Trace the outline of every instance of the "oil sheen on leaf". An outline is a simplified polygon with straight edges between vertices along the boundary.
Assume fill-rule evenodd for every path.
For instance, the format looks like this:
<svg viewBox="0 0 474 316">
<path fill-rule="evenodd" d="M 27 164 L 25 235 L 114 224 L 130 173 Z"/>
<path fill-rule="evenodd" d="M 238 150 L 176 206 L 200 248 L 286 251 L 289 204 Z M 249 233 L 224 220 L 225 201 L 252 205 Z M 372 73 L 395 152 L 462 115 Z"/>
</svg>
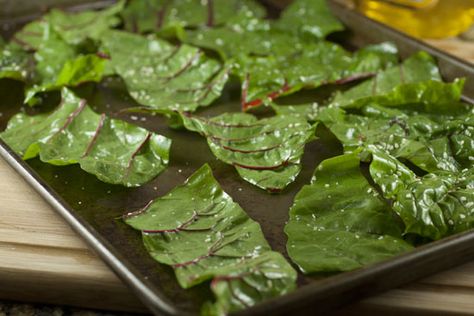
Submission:
<svg viewBox="0 0 474 316">
<path fill-rule="evenodd" d="M 316 126 L 308 124 L 305 119 L 288 116 L 279 116 L 258 120 L 255 116 L 245 113 L 229 113 L 208 119 L 184 113 L 182 117 L 185 128 L 199 133 L 207 138 L 209 147 L 215 156 L 226 163 L 234 166 L 241 177 L 245 180 L 263 189 L 273 192 L 278 192 L 282 190 L 289 184 L 294 181 L 301 169 L 300 161 L 304 151 L 305 144 L 314 139 Z"/>
<path fill-rule="evenodd" d="M 285 9 L 280 18 L 276 23 L 276 27 L 282 31 L 291 32 L 294 36 L 312 39 L 321 39 L 332 32 L 341 31 L 345 28 L 338 19 L 334 17 L 327 5 L 327 0 L 295 0 Z"/>
<path fill-rule="evenodd" d="M 430 173 L 424 176 L 418 176 L 398 160 L 391 156 L 372 147 L 371 149 L 373 160 L 370 167 L 370 172 L 374 180 L 380 187 L 385 197 L 393 201 L 393 208 L 402 219 L 406 226 L 405 233 L 413 233 L 434 240 L 456 233 L 465 231 L 474 228 L 474 168 L 468 168 L 456 173 L 445 171 Z"/>
<path fill-rule="evenodd" d="M 141 33 L 154 31 L 164 36 L 173 35 L 181 39 L 186 38 L 185 29 L 190 28 L 215 27 L 231 23 L 235 20 L 240 20 L 242 17 L 248 21 L 251 17 L 260 18 L 264 17 L 266 12 L 259 4 L 251 0 L 212 0 L 208 1 L 182 0 L 142 0 L 140 1 L 131 1 L 122 13 L 125 23 L 125 27 L 128 31 Z"/>
<path fill-rule="evenodd" d="M 211 288 L 215 295 L 216 301 L 207 303 L 202 312 L 206 315 L 222 315 L 254 305 L 266 299 L 282 295 L 295 289 L 296 273 L 281 254 L 272 251 L 265 238 L 258 223 L 249 218 L 239 205 L 234 202 L 220 187 L 207 164 L 198 170 L 182 185 L 177 187 L 167 194 L 148 203 L 143 209 L 124 215 L 124 220 L 135 229 L 142 231 L 144 244 L 151 256 L 159 262 L 173 267 L 179 283 L 184 289 L 212 279 Z"/>
<path fill-rule="evenodd" d="M 118 31 L 109 31 L 103 39 L 104 47 L 110 54 L 110 62 L 115 72 L 123 78 L 132 97 L 141 104 L 159 110 L 170 110 L 193 111 L 200 106 L 207 106 L 220 96 L 222 90 L 228 78 L 229 69 L 218 61 L 208 57 L 200 49 L 186 45 L 173 45 L 165 41 L 154 38 L 147 38 L 139 35 Z"/>
<path fill-rule="evenodd" d="M 0 79 L 5 78 L 13 79 L 21 81 L 27 81 L 31 75 L 31 58 L 17 43 L 11 43 L 0 48 Z"/>
<path fill-rule="evenodd" d="M 348 271 L 354 269 L 383 260 L 412 249 L 412 246 L 402 239 L 402 232 L 403 226 L 396 220 L 393 212 L 389 206 L 378 194 L 361 173 L 358 153 L 352 153 L 328 159 L 322 162 L 316 170 L 311 184 L 303 187 L 296 197 L 293 205 L 290 210 L 290 219 L 284 230 L 288 237 L 287 249 L 290 257 L 306 273 Z"/>
<path fill-rule="evenodd" d="M 171 141 L 165 137 L 116 119 L 110 119 L 104 114 L 98 114 L 92 111 L 85 101 L 78 98 L 70 91 L 64 88 L 62 92 L 62 104 L 52 113 L 30 116 L 22 113 L 18 114 L 11 119 L 6 130 L 0 136 L 9 146 L 25 160 L 38 156 L 44 162 L 56 165 L 66 165 L 78 163 L 82 169 L 96 176 L 101 180 L 105 182 L 127 186 L 138 186 L 154 178 L 165 169 L 168 163 Z"/>
</svg>

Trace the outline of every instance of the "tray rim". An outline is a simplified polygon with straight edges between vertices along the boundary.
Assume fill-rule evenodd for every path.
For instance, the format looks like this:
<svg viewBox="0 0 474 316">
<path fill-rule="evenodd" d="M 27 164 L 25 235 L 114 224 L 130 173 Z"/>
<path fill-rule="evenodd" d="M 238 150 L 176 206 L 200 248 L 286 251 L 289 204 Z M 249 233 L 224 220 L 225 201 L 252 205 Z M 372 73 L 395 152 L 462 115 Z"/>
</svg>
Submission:
<svg viewBox="0 0 474 316">
<path fill-rule="evenodd" d="M 389 258 L 381 262 L 366 266 L 356 270 L 341 273 L 298 288 L 294 291 L 288 294 L 268 300 L 237 313 L 241 315 L 263 315 L 271 311 L 273 315 L 287 315 L 295 312 L 295 304 L 300 303 L 300 308 L 310 307 L 311 303 L 330 298 L 344 297 L 349 291 L 353 291 L 373 279 L 404 268 L 436 255 L 440 256 L 444 255 L 444 251 L 456 249 L 464 254 L 456 257 L 448 263 L 418 273 L 405 279 L 382 286 L 378 290 L 384 290 L 407 283 L 428 275 L 466 262 L 474 258 L 474 229 L 466 232 L 456 234 L 418 247 L 404 254 Z M 33 169 L 6 145 L 4 141 L 0 138 L 0 156 L 40 194 L 53 208 L 87 243 L 114 272 L 118 277 L 128 285 L 138 297 L 154 314 L 177 315 L 188 315 L 174 306 L 165 298 L 158 295 L 146 286 L 146 282 L 132 272 L 130 268 L 121 262 L 115 253 L 115 248 L 111 245 L 89 224 L 78 216 L 73 208 L 68 205 Z M 411 46 L 416 46 L 437 58 L 441 58 L 454 65 L 462 68 L 466 66 L 469 71 L 474 73 L 474 65 L 442 51 L 426 43 L 402 33 L 379 22 L 372 20 L 353 10 L 349 9 L 341 4 L 330 0 L 330 6 L 348 15 L 356 16 L 375 27 L 387 32 L 398 40 L 402 41 Z M 312 311 L 323 311 L 342 305 L 369 295 L 363 293 L 357 297 L 346 299 L 342 302 L 334 303 L 321 307 Z M 110 0 L 103 0 L 96 3 L 95 9 L 114 2 Z M 463 95 L 463 101 L 474 104 L 474 99 Z M 72 7 L 73 11 L 87 8 L 87 4 Z M 24 21 L 32 18 L 29 16 L 19 20 Z M 1 22 L 11 23 L 11 19 L 0 21 Z"/>
</svg>

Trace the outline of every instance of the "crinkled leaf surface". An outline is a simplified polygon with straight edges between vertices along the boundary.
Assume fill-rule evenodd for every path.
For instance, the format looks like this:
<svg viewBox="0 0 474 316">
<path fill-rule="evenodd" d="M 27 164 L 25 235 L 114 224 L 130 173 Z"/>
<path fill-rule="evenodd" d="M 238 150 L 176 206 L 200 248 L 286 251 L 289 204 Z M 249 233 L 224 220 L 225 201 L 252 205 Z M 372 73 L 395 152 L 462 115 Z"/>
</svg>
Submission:
<svg viewBox="0 0 474 316">
<path fill-rule="evenodd" d="M 242 82 L 242 105 L 244 110 L 266 103 L 280 96 L 295 92 L 305 87 L 313 88 L 330 83 L 341 84 L 368 77 L 387 66 L 392 65 L 396 60 L 396 51 L 392 45 L 382 44 L 378 47 L 367 47 L 352 56 L 335 44 L 324 42 L 304 44 L 300 51 L 295 51 L 291 54 L 278 56 L 272 55 L 263 57 L 255 56 L 241 56 L 236 59 L 237 66 L 236 71 Z"/>
<path fill-rule="evenodd" d="M 370 173 L 375 182 L 379 185 L 385 197 L 393 201 L 393 209 L 399 214 L 406 226 L 405 233 L 414 233 L 435 240 L 456 233 L 465 231 L 474 228 L 474 168 L 466 169 L 456 173 L 445 171 L 430 173 L 420 178 L 397 159 L 371 146 L 373 160 L 370 166 Z"/>
<path fill-rule="evenodd" d="M 31 75 L 31 56 L 22 49 L 17 43 L 11 43 L 0 48 L 0 78 L 8 78 L 23 81 L 27 81 Z"/>
<path fill-rule="evenodd" d="M 62 102 L 59 108 L 51 113 L 33 116 L 28 116 L 22 113 L 18 114 L 11 119 L 6 130 L 0 136 L 11 148 L 26 160 L 38 155 L 43 162 L 58 165 L 65 165 L 79 163 L 82 169 L 97 176 L 102 181 L 115 184 L 121 184 L 127 186 L 138 186 L 156 177 L 168 164 L 171 141 L 163 136 L 152 133 L 144 129 L 119 120 L 107 118 L 104 114 L 100 115 L 92 111 L 85 101 L 78 98 L 66 88 L 62 90 Z"/>
<path fill-rule="evenodd" d="M 339 94 L 335 97 L 332 103 L 334 106 L 356 108 L 372 102 L 392 102 L 393 104 L 402 101 L 396 91 L 397 87 L 403 84 L 425 82 L 431 80 L 441 81 L 439 70 L 433 58 L 428 54 L 424 52 L 418 52 L 405 60 L 403 63 L 380 72 L 373 78 L 364 82 L 349 90 Z"/>
<path fill-rule="evenodd" d="M 351 151 L 361 146 L 373 145 L 398 158 L 406 159 L 418 167 L 428 172 L 443 170 L 452 172 L 474 167 L 474 161 L 468 157 L 474 156 L 474 141 L 473 137 L 474 107 L 459 102 L 463 84 L 463 80 L 449 84 L 433 81 L 401 85 L 396 87 L 389 103 L 380 102 L 368 103 L 368 105 L 358 107 L 357 111 L 352 110 L 350 114 L 339 108 L 331 107 L 321 109 L 317 116 L 336 136 L 343 143 L 345 151 Z"/>
<path fill-rule="evenodd" d="M 105 67 L 107 60 L 94 54 L 90 54 L 86 55 L 81 55 L 73 59 L 67 60 L 64 64 L 61 70 L 57 74 L 51 75 L 51 78 L 39 84 L 34 85 L 26 91 L 25 103 L 35 104 L 35 97 L 37 93 L 61 89 L 62 87 L 66 86 L 71 87 L 79 85 L 86 82 L 100 82 L 105 71 Z"/>
<path fill-rule="evenodd" d="M 104 46 L 110 54 L 110 62 L 115 72 L 123 78 L 132 97 L 140 103 L 155 109 L 193 111 L 200 106 L 207 106 L 220 96 L 223 87 L 227 81 L 229 69 L 218 61 L 205 56 L 204 52 L 197 48 L 186 45 L 175 46 L 165 41 L 154 38 L 146 38 L 139 35 L 117 31 L 109 31 L 103 39 Z"/>
<path fill-rule="evenodd" d="M 187 41 L 195 45 L 215 50 L 221 55 L 224 60 L 235 63 L 234 73 L 239 76 L 242 83 L 242 103 L 244 109 L 254 107 L 283 95 L 298 91 L 304 87 L 314 88 L 324 84 L 333 83 L 344 83 L 366 77 L 397 62 L 397 50 L 393 45 L 386 43 L 366 47 L 352 55 L 334 43 L 324 42 L 305 42 L 289 34 L 275 30 L 264 24 L 258 24 L 253 31 L 247 30 L 248 26 L 233 25 L 221 28 L 208 29 L 191 33 Z"/>
<path fill-rule="evenodd" d="M 35 51 L 34 57 L 36 61 L 36 81 L 50 81 L 57 76 L 66 62 L 77 56 L 76 48 L 65 42 L 46 20 L 38 20 L 30 23 L 14 35 L 13 40 L 25 49 Z"/>
<path fill-rule="evenodd" d="M 234 166 L 241 177 L 245 180 L 263 189 L 275 192 L 280 191 L 295 180 L 301 169 L 300 161 L 303 154 L 305 144 L 314 139 L 315 127 L 307 123 L 305 119 L 288 116 L 279 116 L 258 120 L 255 116 L 245 113 L 228 113 L 210 119 L 184 114 L 182 116 L 185 128 L 199 133 L 206 137 L 211 150 L 218 159 Z"/>
<path fill-rule="evenodd" d="M 293 205 L 290 210 L 290 219 L 284 230 L 288 237 L 287 249 L 290 257 L 305 273 L 347 271 L 391 257 L 413 248 L 401 238 L 402 226 L 397 220 L 389 206 L 378 194 L 361 173 L 358 152 L 327 159 L 318 166 L 311 184 L 303 187 L 296 197 Z"/>
<path fill-rule="evenodd" d="M 206 312 L 213 315 L 224 314 L 253 305 L 265 299 L 287 293 L 295 288 L 296 273 L 280 254 L 272 251 L 265 238 L 258 223 L 249 218 L 239 205 L 234 202 L 220 187 L 207 164 L 198 170 L 182 185 L 177 187 L 166 195 L 151 202 L 143 209 L 124 215 L 125 222 L 134 228 L 142 231 L 144 244 L 152 257 L 159 262 L 173 267 L 178 281 L 182 287 L 187 288 L 213 278 L 212 289 L 216 296 L 217 302 L 206 307 Z"/>
<path fill-rule="evenodd" d="M 291 21 L 301 19 L 307 27 L 310 20 L 317 24 L 316 15 L 326 16 L 330 19 L 334 19 L 327 10 L 324 1 L 296 1 L 277 24 L 273 24 L 266 21 L 255 19 L 251 22 L 230 24 L 222 27 L 205 29 L 189 32 L 186 41 L 196 46 L 203 47 L 217 51 L 224 60 L 236 63 L 235 72 L 242 80 L 242 103 L 244 110 L 260 105 L 279 96 L 292 93 L 304 87 L 310 87 L 314 88 L 327 83 L 343 83 L 369 76 L 378 71 L 397 62 L 397 50 L 393 45 L 386 43 L 378 45 L 369 46 L 352 55 L 336 44 L 322 41 L 305 41 L 301 37 L 295 36 L 295 32 L 299 34 L 302 23 L 295 24 Z M 297 11 L 308 13 L 307 18 L 298 17 Z M 294 29 L 285 25 L 292 24 Z M 315 26 L 311 27 L 316 34 Z"/>
<path fill-rule="evenodd" d="M 92 11 L 92 10 L 73 13 L 68 13 L 60 10 L 54 9 L 42 18 L 51 25 L 52 29 L 56 31 L 66 43 L 73 45 L 79 44 L 88 38 L 98 40 L 105 31 L 120 24 L 120 20 L 117 16 L 123 9 L 125 2 L 124 0 L 120 0 L 115 4 L 103 10 L 97 11 Z"/>
<path fill-rule="evenodd" d="M 29 23 L 13 36 L 13 40 L 20 45 L 26 50 L 34 50 L 34 59 L 36 63 L 32 78 L 33 85 L 28 87 L 25 96 L 25 102 L 31 105 L 35 105 L 39 100 L 35 98 L 36 92 L 47 91 L 49 87 L 55 86 L 55 82 L 58 75 L 65 64 L 77 56 L 76 48 L 66 43 L 46 20 L 40 20 Z"/>
<path fill-rule="evenodd" d="M 128 31 L 144 33 L 143 32 L 157 31 L 165 35 L 169 32 L 177 32 L 179 38 L 185 37 L 184 33 L 184 28 L 193 27 L 212 27 L 219 26 L 230 23 L 235 20 L 248 19 L 251 17 L 264 17 L 266 11 L 253 0 L 213 0 L 207 1 L 185 0 L 142 0 L 140 1 L 131 1 L 122 13 L 125 23 L 125 27 Z"/>
<path fill-rule="evenodd" d="M 296 274 L 294 270 L 287 262 L 281 254 L 272 251 L 266 252 L 255 258 L 244 260 L 237 264 L 229 267 L 218 276 L 214 278 L 211 284 L 211 288 L 216 298 L 216 303 L 208 302 L 203 308 L 202 315 L 222 315 L 244 309 L 271 298 L 277 297 L 293 291 L 295 287 Z"/>
<path fill-rule="evenodd" d="M 319 119 L 318 115 L 320 110 L 319 104 L 317 102 L 302 104 L 292 105 L 279 105 L 271 102 L 271 106 L 277 115 L 283 115 L 300 117 L 305 119 L 310 122 L 314 122 Z"/>
<path fill-rule="evenodd" d="M 26 93 L 25 102 L 34 106 L 38 101 L 36 93 L 58 89 L 64 86 L 74 86 L 86 81 L 99 81 L 102 76 L 105 61 L 99 57 L 91 54 L 79 55 L 80 50 L 78 45 L 88 38 L 98 40 L 102 33 L 112 27 L 117 25 L 120 21 L 115 15 L 123 8 L 123 0 L 106 10 L 98 11 L 86 11 L 78 13 L 68 13 L 58 10 L 53 10 L 40 20 L 29 23 L 12 38 L 25 49 L 35 51 L 36 69 L 34 76 L 34 85 L 28 88 Z"/>
<path fill-rule="evenodd" d="M 343 30 L 344 27 L 340 21 L 332 14 L 327 5 L 326 0 L 295 0 L 284 10 L 280 18 L 276 23 L 276 27 L 282 31 L 291 32 L 294 36 L 298 36 L 304 38 L 306 37 L 320 39 L 333 32 Z"/>
</svg>

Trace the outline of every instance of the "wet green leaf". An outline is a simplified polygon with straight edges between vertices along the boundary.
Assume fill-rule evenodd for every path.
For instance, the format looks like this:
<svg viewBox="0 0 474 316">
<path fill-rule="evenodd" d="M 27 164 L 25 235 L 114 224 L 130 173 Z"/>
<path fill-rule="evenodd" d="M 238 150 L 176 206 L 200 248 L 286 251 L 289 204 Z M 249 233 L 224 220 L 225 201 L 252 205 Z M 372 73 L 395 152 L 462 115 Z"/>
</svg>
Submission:
<svg viewBox="0 0 474 316">
<path fill-rule="evenodd" d="M 217 299 L 215 303 L 208 302 L 203 314 L 212 315 L 220 315 L 245 308 L 266 299 L 284 294 L 295 289 L 296 273 L 280 254 L 272 251 L 265 238 L 258 223 L 249 218 L 239 205 L 234 202 L 220 187 L 207 164 L 198 170 L 182 185 L 177 187 L 163 197 L 155 199 L 142 209 L 125 215 L 124 220 L 135 229 L 142 231 L 144 244 L 152 257 L 159 262 L 173 267 L 178 281 L 182 287 L 187 288 L 212 279 L 211 287 Z"/>
<path fill-rule="evenodd" d="M 345 51 L 340 47 L 334 44 L 325 42 L 303 44 L 301 51 L 295 50 L 292 54 L 279 56 L 271 55 L 263 57 L 255 56 L 239 56 L 236 60 L 237 65 L 236 71 L 242 82 L 242 105 L 245 110 L 268 102 L 280 96 L 292 93 L 305 88 L 314 88 L 327 84 L 342 84 L 368 77 L 388 66 L 396 62 L 396 51 L 392 45 L 385 43 L 378 46 L 369 46 L 352 55 Z"/>
<path fill-rule="evenodd" d="M 405 84 L 416 83 L 431 81 L 441 81 L 439 70 L 433 58 L 425 52 L 418 52 L 405 60 L 403 63 L 380 72 L 373 78 L 364 82 L 349 90 L 339 94 L 335 97 L 332 103 L 333 105 L 346 108 L 357 108 L 372 102 L 385 102 L 395 104 L 398 102 L 406 102 L 403 97 L 407 98 L 414 95 L 399 95 L 401 91 L 397 91 L 397 87 Z"/>
<path fill-rule="evenodd" d="M 284 10 L 280 18 L 276 23 L 276 27 L 282 31 L 290 32 L 295 36 L 306 38 L 311 38 L 322 39 L 327 35 L 336 31 L 340 31 L 344 29 L 344 27 L 340 21 L 335 17 L 333 15 L 327 5 L 327 0 L 295 0 Z"/>
<path fill-rule="evenodd" d="M 35 76 L 35 82 L 47 82 L 53 80 L 61 70 L 64 64 L 68 61 L 76 57 L 77 53 L 75 48 L 65 42 L 46 20 L 38 20 L 30 23 L 14 35 L 13 40 L 20 45 L 26 50 L 33 50 L 36 63 Z"/>
<path fill-rule="evenodd" d="M 442 170 L 454 172 L 466 168 L 473 168 L 474 162 L 469 157 L 474 156 L 472 132 L 474 128 L 474 107 L 459 102 L 464 80 L 458 80 L 449 84 L 436 81 L 431 81 L 398 85 L 390 94 L 383 95 L 378 100 L 376 96 L 366 105 L 359 104 L 350 114 L 339 108 L 333 107 L 321 108 L 316 116 L 331 130 L 342 143 L 347 153 L 361 146 L 373 145 L 398 158 L 408 160 L 416 166 L 428 172 L 432 172 Z"/>
<path fill-rule="evenodd" d="M 252 18 L 260 18 L 265 16 L 265 11 L 257 2 L 250 0 L 212 0 L 208 1 L 182 0 L 143 0 L 139 1 L 131 1 L 122 13 L 125 23 L 125 28 L 129 31 L 142 33 L 155 31 L 162 35 L 173 34 L 182 39 L 185 38 L 185 28 L 214 27 L 232 23 L 232 21 L 240 21 L 244 18 L 247 22 Z"/>
<path fill-rule="evenodd" d="M 399 214 L 406 226 L 405 233 L 414 233 L 424 237 L 436 240 L 449 235 L 465 231 L 474 228 L 474 169 L 466 169 L 456 173 L 445 171 L 441 171 L 420 177 L 415 174 L 397 159 L 372 147 L 371 149 L 373 160 L 370 166 L 370 173 L 375 182 L 379 185 L 385 197 L 393 201 L 393 210 Z"/>
<path fill-rule="evenodd" d="M 247 308 L 271 298 L 277 297 L 293 291 L 295 288 L 296 273 L 280 253 L 273 252 L 266 252 L 256 258 L 245 260 L 233 266 L 229 266 L 227 271 L 220 272 L 220 275 L 214 278 L 211 284 L 211 288 L 216 298 L 216 302 L 209 302 L 204 305 L 202 311 L 202 315 L 224 315 Z"/>
<path fill-rule="evenodd" d="M 222 90 L 228 78 L 229 68 L 217 61 L 206 56 L 201 50 L 184 44 L 177 46 L 155 38 L 146 38 L 138 35 L 117 31 L 110 31 L 103 39 L 104 46 L 110 54 L 110 62 L 115 72 L 123 78 L 132 97 L 140 103 L 155 109 L 189 111 L 193 111 L 200 106 L 207 106 L 220 96 Z"/>
<path fill-rule="evenodd" d="M 32 59 L 30 55 L 23 50 L 20 46 L 15 43 L 11 43 L 0 48 L 0 78 L 8 78 L 17 80 L 22 81 L 27 81 L 31 75 L 31 68 Z"/>
<path fill-rule="evenodd" d="M 39 84 L 35 84 L 26 91 L 25 102 L 34 105 L 36 102 L 36 94 L 54 90 L 58 90 L 65 86 L 74 87 L 86 82 L 100 82 L 104 73 L 107 60 L 94 54 L 90 54 L 88 55 L 81 55 L 73 59 L 66 61 L 60 71 L 57 75 L 52 75 L 50 79 L 52 81 L 47 80 Z"/>
<path fill-rule="evenodd" d="M 318 120 L 319 116 L 320 108 L 317 102 L 302 104 L 292 105 L 279 105 L 275 103 L 271 103 L 270 105 L 277 115 L 283 115 L 300 117 L 305 119 L 310 122 L 314 122 Z"/>
<path fill-rule="evenodd" d="M 378 194 L 361 173 L 358 153 L 352 153 L 328 159 L 322 162 L 316 170 L 311 184 L 303 187 L 296 197 L 293 205 L 290 210 L 290 219 L 284 230 L 288 237 L 287 249 L 290 257 L 306 273 L 346 271 L 354 269 L 383 260 L 413 248 L 401 238 L 403 226 L 399 223 L 390 207 Z"/>
<path fill-rule="evenodd" d="M 316 126 L 308 124 L 305 119 L 288 116 L 279 116 L 258 120 L 254 115 L 243 113 L 228 113 L 209 119 L 185 114 L 181 115 L 186 129 L 197 132 L 206 137 L 211 150 L 216 157 L 226 163 L 234 166 L 241 177 L 245 180 L 263 189 L 274 192 L 281 191 L 289 184 L 295 180 L 301 169 L 300 161 L 303 154 L 305 144 L 314 139 Z"/>
<path fill-rule="evenodd" d="M 152 179 L 165 169 L 168 163 L 169 157 L 170 140 L 160 135 L 152 133 L 144 129 L 119 120 L 109 118 L 103 114 L 98 114 L 92 111 L 85 101 L 78 98 L 65 87 L 62 92 L 62 103 L 54 112 L 33 116 L 29 116 L 22 113 L 18 114 L 11 119 L 6 129 L 0 136 L 9 146 L 25 160 L 38 156 L 44 162 L 56 165 L 80 164 L 81 168 L 90 173 L 95 175 L 104 182 L 129 186 L 138 186 Z"/>
<path fill-rule="evenodd" d="M 249 30 L 238 25 L 194 31 L 189 33 L 188 42 L 194 45 L 217 51 L 224 60 L 235 63 L 234 73 L 239 76 L 242 83 L 242 104 L 244 109 L 255 107 L 281 96 L 295 92 L 305 87 L 313 88 L 330 83 L 344 83 L 367 77 L 384 68 L 396 64 L 397 60 L 397 50 L 392 44 L 386 43 L 366 47 L 353 54 L 347 52 L 336 44 L 322 41 L 318 42 L 306 42 L 287 33 L 279 31 L 262 22 Z"/>
<path fill-rule="evenodd" d="M 73 13 L 69 13 L 55 9 L 51 10 L 48 14 L 43 17 L 43 20 L 47 21 L 51 26 L 53 30 L 57 32 L 65 42 L 71 45 L 75 45 L 79 44 L 88 38 L 96 40 L 100 39 L 103 33 L 109 29 L 117 26 L 120 24 L 120 20 L 117 16 L 123 9 L 125 2 L 124 0 L 120 0 L 115 4 L 103 10 L 97 11 L 92 11 L 92 10 Z"/>
</svg>

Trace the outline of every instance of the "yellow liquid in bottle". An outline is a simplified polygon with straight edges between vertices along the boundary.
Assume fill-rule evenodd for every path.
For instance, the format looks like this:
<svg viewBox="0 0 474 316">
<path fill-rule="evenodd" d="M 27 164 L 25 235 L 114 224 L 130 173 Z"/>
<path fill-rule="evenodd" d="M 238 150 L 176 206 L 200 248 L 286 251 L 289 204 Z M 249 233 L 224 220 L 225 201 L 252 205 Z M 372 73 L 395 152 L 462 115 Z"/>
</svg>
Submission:
<svg viewBox="0 0 474 316">
<path fill-rule="evenodd" d="M 391 26 L 413 36 L 421 38 L 439 38 L 455 36 L 467 30 L 472 25 L 474 16 L 474 0 L 356 0 L 356 5 L 358 9 L 366 15 L 373 19 Z"/>
</svg>

